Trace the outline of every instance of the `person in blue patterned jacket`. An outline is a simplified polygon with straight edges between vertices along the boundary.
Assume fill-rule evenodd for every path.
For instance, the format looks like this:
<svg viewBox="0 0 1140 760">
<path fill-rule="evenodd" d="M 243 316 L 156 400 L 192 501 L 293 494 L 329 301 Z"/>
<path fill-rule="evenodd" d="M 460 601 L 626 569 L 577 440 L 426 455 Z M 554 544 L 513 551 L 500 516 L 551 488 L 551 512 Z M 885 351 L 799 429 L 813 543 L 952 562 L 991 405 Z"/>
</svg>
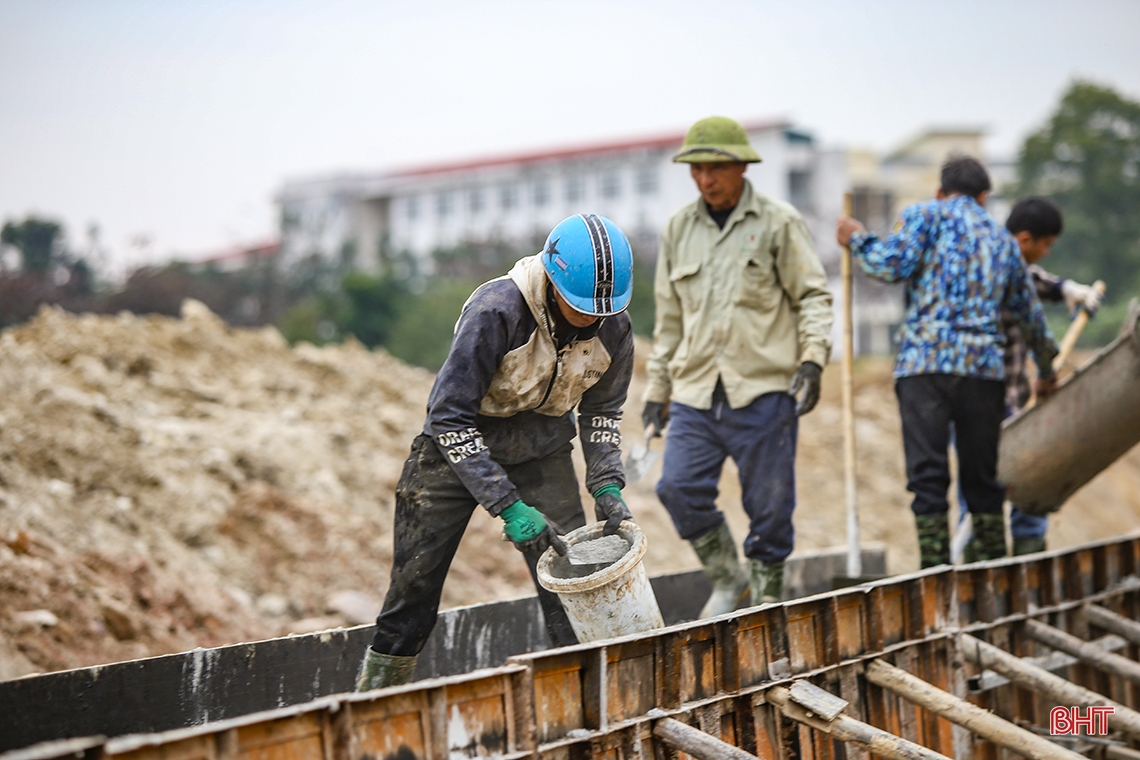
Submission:
<svg viewBox="0 0 1140 760">
<path fill-rule="evenodd" d="M 1014 236 L 989 216 L 983 207 L 991 185 L 987 170 L 973 157 L 954 157 L 942 167 L 938 199 L 913 205 L 904 210 L 894 232 L 884 240 L 865 230 L 857 220 L 842 216 L 836 228 L 840 245 L 849 245 L 855 261 L 865 273 L 886 283 L 905 282 L 906 312 L 894 372 L 901 419 L 907 477 L 919 540 L 921 566 L 925 568 L 949 562 L 950 541 L 947 492 L 951 481 L 948 458 L 951 425 L 956 433 L 961 488 L 974 520 L 973 555 L 980 560 L 1005 556 L 1004 489 L 996 478 L 998 442 L 1004 411 L 1005 340 L 1001 317 L 1003 307 L 1016 318 L 1039 371 L 1036 389 L 1039 399 L 1049 395 L 1056 385 L 1051 362 L 1058 351 Z"/>
</svg>

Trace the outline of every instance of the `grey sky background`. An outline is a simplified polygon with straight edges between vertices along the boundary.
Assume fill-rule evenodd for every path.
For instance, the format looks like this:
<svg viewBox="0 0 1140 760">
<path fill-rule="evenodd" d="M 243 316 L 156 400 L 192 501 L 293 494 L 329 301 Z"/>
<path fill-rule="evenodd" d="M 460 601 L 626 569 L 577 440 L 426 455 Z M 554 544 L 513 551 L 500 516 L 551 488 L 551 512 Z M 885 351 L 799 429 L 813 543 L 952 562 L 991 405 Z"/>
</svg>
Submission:
<svg viewBox="0 0 1140 760">
<path fill-rule="evenodd" d="M 88 224 L 98 222 L 104 244 L 118 268 L 172 256 L 199 258 L 233 245 L 271 238 L 276 228 L 275 190 L 285 178 L 370 170 L 678 131 L 703 115 L 722 114 L 741 119 L 788 117 L 829 145 L 890 149 L 928 126 L 982 125 L 989 130 L 988 155 L 1012 156 L 1023 138 L 1044 121 L 1073 77 L 1088 78 L 1140 98 L 1140 0 L 1026 1 L 845 0 L 576 2 L 412 2 L 196 0 L 66 2 L 0 0 L 0 221 L 34 212 L 63 219 L 74 247 L 83 248 Z"/>
</svg>

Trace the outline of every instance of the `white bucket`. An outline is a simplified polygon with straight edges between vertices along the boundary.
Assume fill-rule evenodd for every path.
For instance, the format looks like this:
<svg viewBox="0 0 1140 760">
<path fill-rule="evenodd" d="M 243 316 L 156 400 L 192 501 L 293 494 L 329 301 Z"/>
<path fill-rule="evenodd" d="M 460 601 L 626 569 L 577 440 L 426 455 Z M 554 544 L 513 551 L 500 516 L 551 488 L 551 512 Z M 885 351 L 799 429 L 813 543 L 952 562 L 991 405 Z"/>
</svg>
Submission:
<svg viewBox="0 0 1140 760">
<path fill-rule="evenodd" d="M 551 547 L 539 559 L 537 567 L 538 580 L 545 589 L 558 594 L 575 634 L 582 643 L 649 631 L 664 625 L 658 604 L 641 560 L 647 551 L 647 541 L 639 527 L 631 521 L 624 521 L 617 533 L 631 545 L 626 554 L 614 563 L 582 577 L 568 577 L 569 561 L 557 555 Z M 573 531 L 563 537 L 569 546 L 601 537 L 605 524 L 599 521 Z"/>
</svg>

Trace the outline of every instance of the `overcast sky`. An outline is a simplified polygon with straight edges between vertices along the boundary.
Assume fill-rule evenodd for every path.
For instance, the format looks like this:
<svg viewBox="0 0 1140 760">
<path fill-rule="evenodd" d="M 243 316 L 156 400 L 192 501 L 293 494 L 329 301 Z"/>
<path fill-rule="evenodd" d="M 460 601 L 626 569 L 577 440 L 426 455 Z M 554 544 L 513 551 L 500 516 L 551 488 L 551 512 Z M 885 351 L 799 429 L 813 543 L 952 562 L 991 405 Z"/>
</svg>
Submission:
<svg viewBox="0 0 1140 760">
<path fill-rule="evenodd" d="M 889 149 L 928 126 L 984 125 L 989 155 L 1008 156 L 1049 114 L 1073 77 L 1090 78 L 1140 99 L 1140 0 L 1012 1 L 839 0 L 575 2 L 473 2 L 182 0 L 57 2 L 0 0 L 0 220 L 19 219 L 32 212 L 62 219 L 78 248 L 93 221 L 119 265 L 177 254 L 193 258 L 275 234 L 274 192 L 286 178 L 368 170 L 673 131 L 711 113 L 746 119 L 786 116 L 828 144 Z"/>
</svg>

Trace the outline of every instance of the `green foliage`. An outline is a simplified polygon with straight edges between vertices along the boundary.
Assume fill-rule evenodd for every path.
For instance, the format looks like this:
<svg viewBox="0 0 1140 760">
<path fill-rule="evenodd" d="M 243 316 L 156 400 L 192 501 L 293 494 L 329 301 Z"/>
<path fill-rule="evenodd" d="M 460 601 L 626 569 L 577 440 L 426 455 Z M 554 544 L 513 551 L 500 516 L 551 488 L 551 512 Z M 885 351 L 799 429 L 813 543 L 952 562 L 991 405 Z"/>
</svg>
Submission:
<svg viewBox="0 0 1140 760">
<path fill-rule="evenodd" d="M 347 301 L 347 307 L 337 324 L 339 333 L 353 335 L 366 346 L 373 347 L 385 344 L 404 307 L 407 291 L 404 284 L 390 276 L 372 276 L 357 272 L 352 272 L 344 276 L 341 287 Z"/>
<path fill-rule="evenodd" d="M 17 249 L 21 255 L 22 271 L 26 273 L 45 272 L 51 267 L 61 253 L 58 249 L 62 242 L 63 229 L 61 224 L 54 221 L 29 216 L 18 224 L 7 221 L 0 230 L 0 244 L 9 245 Z"/>
<path fill-rule="evenodd" d="M 633 292 L 628 310 L 630 315 L 634 333 L 645 336 L 652 336 L 655 317 L 655 307 L 654 284 L 655 265 L 640 259 L 634 259 Z"/>
<path fill-rule="evenodd" d="M 404 361 L 436 371 L 442 366 L 450 348 L 454 326 L 468 297 L 481 282 L 476 280 L 464 279 L 436 278 L 429 282 L 423 293 L 405 300 L 403 310 L 393 328 L 385 347 L 391 354 Z"/>
<path fill-rule="evenodd" d="M 1088 82 L 1077 81 L 1072 84 L 1048 122 L 1025 141 L 1019 156 L 1016 196 L 1044 195 L 1052 198 L 1062 209 L 1065 229 L 1044 265 L 1059 275 L 1089 284 L 1100 278 L 1108 284 L 1104 310 L 1085 330 L 1083 342 L 1102 344 L 1114 337 L 1129 299 L 1140 294 L 1140 102 L 1129 99 L 1111 89 Z"/>
<path fill-rule="evenodd" d="M 344 322 L 349 309 L 346 299 L 337 295 L 321 293 L 309 296 L 288 310 L 277 323 L 278 329 L 291 344 L 304 341 L 316 345 L 320 345 L 341 340 L 344 336 L 337 324 Z"/>
</svg>

